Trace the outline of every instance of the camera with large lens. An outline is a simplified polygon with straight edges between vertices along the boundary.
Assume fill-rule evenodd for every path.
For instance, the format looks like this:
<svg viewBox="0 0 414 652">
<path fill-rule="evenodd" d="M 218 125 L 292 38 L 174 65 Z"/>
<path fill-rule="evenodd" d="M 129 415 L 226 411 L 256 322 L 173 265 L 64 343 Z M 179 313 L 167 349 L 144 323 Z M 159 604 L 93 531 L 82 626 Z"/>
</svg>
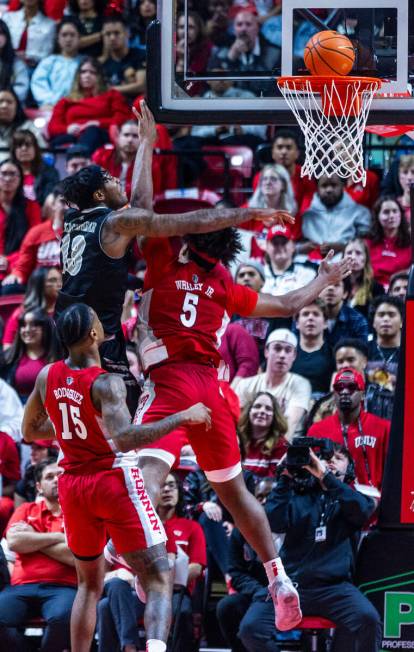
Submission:
<svg viewBox="0 0 414 652">
<path fill-rule="evenodd" d="M 325 438 L 316 438 L 301 436 L 293 439 L 287 450 L 286 465 L 287 469 L 293 474 L 296 471 L 311 463 L 310 449 L 312 448 L 316 454 L 321 459 L 328 460 L 332 457 L 334 450 L 332 440 Z"/>
<path fill-rule="evenodd" d="M 297 488 L 308 489 L 314 484 L 314 477 L 304 467 L 311 464 L 311 460 L 310 449 L 312 448 L 316 455 L 321 459 L 330 460 L 334 452 L 334 444 L 332 440 L 325 438 L 315 438 L 303 436 L 299 436 L 294 438 L 288 448 L 285 462 L 283 466 L 287 469 L 293 478 Z"/>
</svg>

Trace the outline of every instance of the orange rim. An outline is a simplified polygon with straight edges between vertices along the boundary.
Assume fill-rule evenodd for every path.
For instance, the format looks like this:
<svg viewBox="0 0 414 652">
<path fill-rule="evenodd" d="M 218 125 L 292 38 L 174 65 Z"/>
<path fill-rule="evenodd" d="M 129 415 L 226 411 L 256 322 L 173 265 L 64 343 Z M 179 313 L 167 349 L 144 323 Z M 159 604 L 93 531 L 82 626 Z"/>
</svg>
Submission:
<svg viewBox="0 0 414 652">
<path fill-rule="evenodd" d="M 310 87 L 315 93 L 320 93 L 324 87 L 334 82 L 337 87 L 344 87 L 358 84 L 358 93 L 375 84 L 379 89 L 382 84 L 382 80 L 378 78 L 370 77 L 336 76 L 310 76 L 285 76 L 277 78 L 277 84 L 286 88 L 296 89 L 302 91 L 306 91 Z"/>
</svg>

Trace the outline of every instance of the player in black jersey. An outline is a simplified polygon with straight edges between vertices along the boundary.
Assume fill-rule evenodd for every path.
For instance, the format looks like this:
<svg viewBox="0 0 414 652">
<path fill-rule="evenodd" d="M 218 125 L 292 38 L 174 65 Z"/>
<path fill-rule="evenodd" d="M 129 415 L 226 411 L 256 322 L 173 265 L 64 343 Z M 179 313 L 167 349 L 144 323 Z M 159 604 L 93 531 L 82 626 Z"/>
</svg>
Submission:
<svg viewBox="0 0 414 652">
<path fill-rule="evenodd" d="M 65 213 L 61 252 L 63 283 L 56 308 L 58 314 L 71 303 L 85 302 L 94 309 L 103 325 L 106 338 L 100 348 L 102 366 L 110 372 L 120 373 L 126 382 L 128 393 L 128 406 L 134 415 L 139 393 L 135 378 L 130 374 L 120 320 L 127 283 L 127 253 L 134 236 L 161 237 L 207 232 L 238 224 L 250 219 L 294 222 L 294 218 L 284 211 L 256 209 L 207 209 L 181 214 L 155 214 L 152 210 L 152 179 L 145 171 L 148 167 L 141 165 L 143 159 L 151 154 L 156 135 L 154 118 L 143 101 L 140 115 L 137 111 L 140 144 L 137 152 L 133 175 L 131 204 L 127 207 L 128 198 L 121 189 L 120 182 L 98 166 L 90 165 L 62 181 L 63 196 L 71 208 Z M 137 207 L 138 203 L 148 209 Z"/>
</svg>

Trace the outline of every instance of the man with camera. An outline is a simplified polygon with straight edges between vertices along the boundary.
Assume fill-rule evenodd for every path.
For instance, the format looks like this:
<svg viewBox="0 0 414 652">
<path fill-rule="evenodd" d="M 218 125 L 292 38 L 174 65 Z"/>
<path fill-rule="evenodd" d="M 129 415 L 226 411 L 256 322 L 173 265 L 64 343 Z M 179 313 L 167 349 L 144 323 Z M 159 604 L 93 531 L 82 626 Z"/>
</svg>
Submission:
<svg viewBox="0 0 414 652">
<path fill-rule="evenodd" d="M 303 615 L 326 617 L 336 623 L 336 627 L 332 652 L 378 652 L 381 641 L 381 626 L 379 614 L 368 600 L 352 583 L 352 574 L 359 532 L 375 510 L 376 504 L 373 499 L 355 490 L 351 484 L 355 477 L 354 463 L 349 452 L 345 447 L 323 439 L 315 440 L 302 438 L 290 446 L 281 466 L 282 470 L 277 485 L 267 499 L 266 508 L 272 531 L 286 534 L 280 553 L 286 569 L 293 581 L 297 581 Z M 318 448 L 319 458 L 310 446 Z M 262 623 L 257 623 L 257 629 L 261 629 Z"/>
</svg>

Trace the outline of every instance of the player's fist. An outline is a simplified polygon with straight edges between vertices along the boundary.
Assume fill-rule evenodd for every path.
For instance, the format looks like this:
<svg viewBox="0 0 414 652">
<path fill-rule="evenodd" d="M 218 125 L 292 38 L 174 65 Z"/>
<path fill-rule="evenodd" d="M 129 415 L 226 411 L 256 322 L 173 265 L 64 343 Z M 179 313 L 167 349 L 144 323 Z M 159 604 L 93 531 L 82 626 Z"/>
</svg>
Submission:
<svg viewBox="0 0 414 652">
<path fill-rule="evenodd" d="M 205 424 L 208 431 L 211 427 L 211 409 L 207 408 L 204 404 L 200 402 L 192 406 L 184 411 L 185 423 L 190 425 L 201 424 Z"/>
</svg>

